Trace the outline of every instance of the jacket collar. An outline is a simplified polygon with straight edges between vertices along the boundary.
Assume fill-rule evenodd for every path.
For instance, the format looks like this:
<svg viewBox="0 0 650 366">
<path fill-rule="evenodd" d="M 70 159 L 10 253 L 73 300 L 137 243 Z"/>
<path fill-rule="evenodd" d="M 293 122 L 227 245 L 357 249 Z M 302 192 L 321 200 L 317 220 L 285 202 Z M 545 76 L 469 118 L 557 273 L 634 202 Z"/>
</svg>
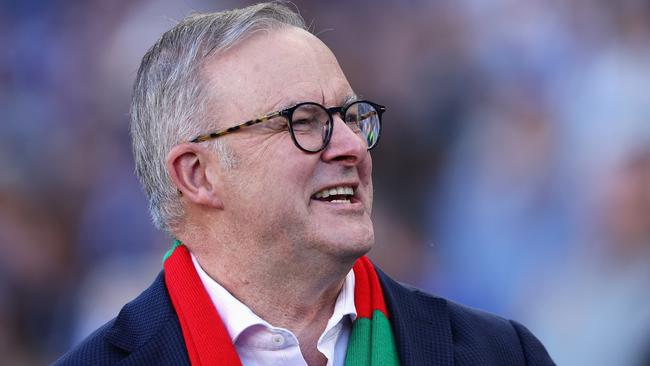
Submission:
<svg viewBox="0 0 650 366">
<path fill-rule="evenodd" d="M 447 306 L 447 302 L 443 299 L 432 296 L 414 288 L 409 288 L 397 283 L 376 267 L 388 309 L 392 329 L 394 333 L 401 365 L 405 366 L 418 365 L 453 365 L 453 346 L 451 326 Z"/>
</svg>

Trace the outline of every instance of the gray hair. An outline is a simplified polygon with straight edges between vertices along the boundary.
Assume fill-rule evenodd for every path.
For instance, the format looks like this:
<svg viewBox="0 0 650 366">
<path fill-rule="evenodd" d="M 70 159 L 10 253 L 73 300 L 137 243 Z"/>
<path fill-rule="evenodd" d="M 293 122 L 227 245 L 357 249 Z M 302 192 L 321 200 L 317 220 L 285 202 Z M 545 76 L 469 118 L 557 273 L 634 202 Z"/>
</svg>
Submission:
<svg viewBox="0 0 650 366">
<path fill-rule="evenodd" d="M 137 175 L 148 199 L 149 210 L 153 221 L 157 227 L 170 233 L 182 221 L 184 210 L 177 189 L 172 183 L 166 168 L 166 157 L 172 147 L 179 143 L 187 141 L 204 132 L 202 122 L 210 119 L 206 112 L 209 96 L 206 79 L 202 74 L 202 68 L 209 56 L 226 50 L 253 33 L 262 30 L 269 30 L 290 26 L 306 29 L 304 21 L 301 16 L 280 2 L 258 4 L 244 8 L 215 13 L 190 15 L 164 34 L 144 55 L 135 81 L 131 111 L 131 135 Z M 223 162 L 228 162 L 229 150 L 219 141 L 213 139 L 213 145 Z"/>
</svg>

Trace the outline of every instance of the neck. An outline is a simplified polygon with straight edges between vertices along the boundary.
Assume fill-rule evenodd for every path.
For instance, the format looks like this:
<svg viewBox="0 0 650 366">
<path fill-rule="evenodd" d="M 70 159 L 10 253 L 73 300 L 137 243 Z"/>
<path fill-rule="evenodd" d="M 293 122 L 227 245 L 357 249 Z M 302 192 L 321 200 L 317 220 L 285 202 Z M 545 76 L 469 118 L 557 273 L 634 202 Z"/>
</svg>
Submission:
<svg viewBox="0 0 650 366">
<path fill-rule="evenodd" d="M 316 351 L 316 344 L 333 312 L 334 306 L 347 274 L 350 270 L 356 258 L 351 258 L 345 261 L 320 253 L 310 253 L 311 255 L 298 255 L 294 252 L 280 251 L 274 246 L 270 246 L 266 255 L 244 255 L 243 253 L 259 253 L 259 244 L 256 251 L 247 250 L 247 246 L 240 241 L 236 247 L 230 248 L 226 245 L 213 245 L 189 246 L 201 266 L 207 274 L 221 285 L 259 316 L 274 326 L 285 328 L 292 331 L 299 339 L 304 354 Z"/>
</svg>

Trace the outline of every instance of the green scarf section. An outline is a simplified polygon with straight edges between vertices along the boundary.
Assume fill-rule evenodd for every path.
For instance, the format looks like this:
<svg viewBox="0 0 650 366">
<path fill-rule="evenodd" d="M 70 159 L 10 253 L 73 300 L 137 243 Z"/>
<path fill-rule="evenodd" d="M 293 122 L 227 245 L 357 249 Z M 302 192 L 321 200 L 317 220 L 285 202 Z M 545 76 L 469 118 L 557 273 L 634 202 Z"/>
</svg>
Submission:
<svg viewBox="0 0 650 366">
<path fill-rule="evenodd" d="M 367 257 L 363 256 L 356 261 L 353 267 L 355 275 L 355 305 L 357 312 L 357 318 L 354 322 L 348 345 L 345 366 L 395 366 L 400 365 L 394 337 L 388 315 L 388 311 L 384 299 L 382 289 L 373 264 Z"/>
<path fill-rule="evenodd" d="M 354 322 L 352 332 L 348 344 L 348 350 L 345 365 L 350 366 L 383 365 L 390 366 L 399 365 L 399 361 L 391 326 L 389 321 L 381 311 L 376 310 L 371 319 L 367 318 L 359 318 Z"/>
</svg>

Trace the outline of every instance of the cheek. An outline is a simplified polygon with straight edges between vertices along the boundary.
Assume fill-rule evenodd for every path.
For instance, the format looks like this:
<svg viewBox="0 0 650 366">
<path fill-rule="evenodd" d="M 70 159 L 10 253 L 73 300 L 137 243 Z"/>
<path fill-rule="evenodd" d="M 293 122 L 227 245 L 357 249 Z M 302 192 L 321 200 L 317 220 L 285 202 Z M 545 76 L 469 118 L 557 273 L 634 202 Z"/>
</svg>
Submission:
<svg viewBox="0 0 650 366">
<path fill-rule="evenodd" d="M 371 179 L 369 186 L 369 193 L 368 205 L 367 209 L 369 216 L 372 212 L 373 202 L 374 192 L 372 182 L 372 180 Z"/>
<path fill-rule="evenodd" d="M 279 136 L 283 138 L 258 139 L 256 147 L 248 149 L 240 149 L 237 155 L 239 163 L 237 165 L 238 179 L 245 180 L 244 184 L 249 187 L 241 187 L 251 195 L 249 199 L 259 200 L 258 204 L 265 202 L 285 202 L 285 205 L 293 206 L 289 202 L 304 201 L 309 198 L 308 190 L 314 177 L 314 170 L 317 165 L 318 154 L 306 154 L 296 148 L 291 140 L 290 136 Z"/>
<path fill-rule="evenodd" d="M 369 152 L 367 158 L 358 166 L 360 179 L 365 186 L 367 187 L 370 206 L 372 206 L 373 193 L 372 170 L 372 159 Z"/>
<path fill-rule="evenodd" d="M 357 167 L 361 181 L 368 186 L 372 187 L 372 158 L 369 151 L 363 160 L 359 163 Z"/>
<path fill-rule="evenodd" d="M 250 179 L 249 185 L 256 186 L 250 188 L 255 191 L 256 198 L 262 202 L 273 202 L 273 206 L 280 206 L 275 210 L 280 210 L 284 207 L 296 211 L 296 206 L 291 202 L 304 202 L 308 195 L 306 190 L 309 185 L 309 180 L 312 176 L 307 164 L 288 158 L 274 157 L 264 162 L 259 162 L 262 166 Z"/>
<path fill-rule="evenodd" d="M 293 187 L 301 191 L 296 194 L 304 193 L 315 178 L 318 155 L 316 154 L 308 155 L 292 146 L 295 151 L 281 159 L 280 166 L 277 170 L 281 172 L 281 180 L 285 182 L 289 186 Z"/>
</svg>

